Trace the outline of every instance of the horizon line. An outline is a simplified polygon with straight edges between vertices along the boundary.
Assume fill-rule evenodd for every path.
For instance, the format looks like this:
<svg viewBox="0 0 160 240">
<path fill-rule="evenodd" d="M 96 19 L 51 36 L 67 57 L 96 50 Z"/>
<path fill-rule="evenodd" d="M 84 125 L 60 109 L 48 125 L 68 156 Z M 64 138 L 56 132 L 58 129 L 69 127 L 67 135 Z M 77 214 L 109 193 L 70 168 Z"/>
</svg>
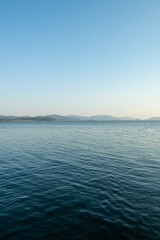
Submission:
<svg viewBox="0 0 160 240">
<path fill-rule="evenodd" d="M 47 117 L 54 115 L 65 117 L 87 117 L 87 118 L 99 116 L 104 116 L 104 117 L 106 116 L 116 118 L 130 118 L 134 120 L 143 120 L 141 121 L 154 118 L 160 118 L 160 116 L 153 116 L 145 118 L 133 117 L 126 115 L 120 116 L 116 116 L 107 114 L 103 114 L 87 115 L 71 114 L 64 115 L 55 113 L 52 114 L 46 114 L 34 115 L 30 114 L 32 115 L 26 115 L 28 114 L 23 115 L 15 114 L 17 115 L 10 114 L 4 115 L 6 114 L 0 114 L 0 118 L 1 116 L 6 117 L 45 117 L 49 116 Z"/>
</svg>

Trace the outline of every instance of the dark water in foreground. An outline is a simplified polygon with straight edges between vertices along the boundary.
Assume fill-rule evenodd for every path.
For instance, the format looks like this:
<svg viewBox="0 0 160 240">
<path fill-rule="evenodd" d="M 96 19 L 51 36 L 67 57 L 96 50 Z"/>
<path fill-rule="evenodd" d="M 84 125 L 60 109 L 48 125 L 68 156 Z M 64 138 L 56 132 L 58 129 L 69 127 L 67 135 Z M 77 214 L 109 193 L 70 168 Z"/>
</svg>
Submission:
<svg viewBox="0 0 160 240">
<path fill-rule="evenodd" d="M 67 122 L 47 123 L 24 123 L 8 122 L 0 124 L 0 239 L 17 239 L 23 240 L 27 239 L 78 240 L 105 240 L 130 239 L 134 240 L 143 239 L 160 240 L 160 122 L 84 122 L 71 123 Z"/>
</svg>

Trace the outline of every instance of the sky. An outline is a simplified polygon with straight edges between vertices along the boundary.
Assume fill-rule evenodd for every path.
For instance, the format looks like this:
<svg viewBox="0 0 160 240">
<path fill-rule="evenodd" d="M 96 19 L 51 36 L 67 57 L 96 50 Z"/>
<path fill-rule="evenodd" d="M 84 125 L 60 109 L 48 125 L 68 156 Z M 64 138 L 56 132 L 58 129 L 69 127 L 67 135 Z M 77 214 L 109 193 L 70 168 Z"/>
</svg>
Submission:
<svg viewBox="0 0 160 240">
<path fill-rule="evenodd" d="M 43 0 L 0 0 L 0 115 L 29 115 L 33 116 L 37 115 L 56 114 L 66 115 L 70 114 L 85 115 L 89 116 L 102 114 L 104 115 L 137 117 L 142 119 L 154 116 L 160 116 L 160 0 L 154 0 Z"/>
</svg>

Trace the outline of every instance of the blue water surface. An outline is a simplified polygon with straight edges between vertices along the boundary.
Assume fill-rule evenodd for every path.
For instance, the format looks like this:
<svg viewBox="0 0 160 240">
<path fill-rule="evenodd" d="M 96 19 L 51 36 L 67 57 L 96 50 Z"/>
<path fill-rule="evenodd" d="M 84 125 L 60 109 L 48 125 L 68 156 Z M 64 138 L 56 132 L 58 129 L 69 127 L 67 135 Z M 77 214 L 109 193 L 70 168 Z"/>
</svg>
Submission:
<svg viewBox="0 0 160 240">
<path fill-rule="evenodd" d="M 117 121 L 113 122 L 0 122 L 0 239 L 27 240 L 35 239 L 68 240 L 113 240 L 124 239 L 137 240 L 141 239 L 160 240 L 160 121 Z"/>
</svg>

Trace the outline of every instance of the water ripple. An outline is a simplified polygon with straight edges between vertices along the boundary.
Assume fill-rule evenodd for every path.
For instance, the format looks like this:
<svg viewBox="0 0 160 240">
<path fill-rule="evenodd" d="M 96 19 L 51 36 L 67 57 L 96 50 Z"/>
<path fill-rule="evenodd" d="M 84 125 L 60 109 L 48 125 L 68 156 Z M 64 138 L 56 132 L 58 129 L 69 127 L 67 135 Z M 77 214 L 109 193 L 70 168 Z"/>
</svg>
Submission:
<svg viewBox="0 0 160 240">
<path fill-rule="evenodd" d="M 75 122 L 40 123 L 0 123 L 0 229 L 0 239 L 30 239 L 73 240 L 108 239 L 115 240 L 119 239 L 138 240 L 142 239 L 159 240 L 160 236 L 159 224 L 160 220 L 160 150 L 159 146 L 160 140 L 159 132 L 160 128 L 160 122 L 83 122 Z"/>
</svg>

